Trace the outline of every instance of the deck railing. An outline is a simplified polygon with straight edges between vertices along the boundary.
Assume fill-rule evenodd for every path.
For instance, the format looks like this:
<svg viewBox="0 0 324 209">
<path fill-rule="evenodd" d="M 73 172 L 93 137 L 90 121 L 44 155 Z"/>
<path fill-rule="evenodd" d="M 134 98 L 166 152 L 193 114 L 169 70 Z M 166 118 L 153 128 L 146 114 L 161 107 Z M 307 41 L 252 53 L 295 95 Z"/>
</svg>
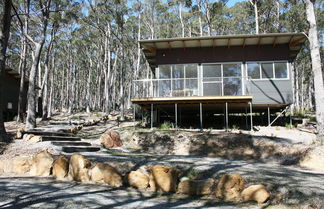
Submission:
<svg viewBox="0 0 324 209">
<path fill-rule="evenodd" d="M 133 80 L 133 94 L 132 98 L 141 98 L 164 97 L 179 97 L 202 96 L 222 96 L 235 95 L 239 96 L 244 95 L 251 95 L 251 79 L 248 77 L 205 77 L 201 79 L 195 78 L 183 78 L 161 79 L 153 79 Z"/>
</svg>

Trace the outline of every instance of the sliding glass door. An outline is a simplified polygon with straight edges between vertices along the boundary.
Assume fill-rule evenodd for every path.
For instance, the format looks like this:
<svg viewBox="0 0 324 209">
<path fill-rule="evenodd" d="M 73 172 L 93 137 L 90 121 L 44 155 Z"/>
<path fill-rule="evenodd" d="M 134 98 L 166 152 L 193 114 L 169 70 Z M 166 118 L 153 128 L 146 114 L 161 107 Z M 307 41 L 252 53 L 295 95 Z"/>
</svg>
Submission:
<svg viewBox="0 0 324 209">
<path fill-rule="evenodd" d="M 212 96 L 235 95 L 242 95 L 242 74 L 241 63 L 219 63 L 215 64 L 206 64 L 202 65 L 202 96 Z"/>
</svg>

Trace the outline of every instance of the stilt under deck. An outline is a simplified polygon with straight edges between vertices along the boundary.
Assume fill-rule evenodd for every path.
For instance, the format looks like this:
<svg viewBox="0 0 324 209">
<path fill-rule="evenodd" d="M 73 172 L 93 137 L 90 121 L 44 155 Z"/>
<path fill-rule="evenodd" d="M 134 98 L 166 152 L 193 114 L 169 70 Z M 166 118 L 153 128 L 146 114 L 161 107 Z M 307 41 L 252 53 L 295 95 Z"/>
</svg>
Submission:
<svg viewBox="0 0 324 209">
<path fill-rule="evenodd" d="M 268 126 L 270 123 L 270 108 L 273 113 L 276 111 L 280 111 L 290 104 L 252 104 L 252 96 L 198 96 L 196 97 L 187 97 L 139 98 L 132 99 L 133 105 L 138 105 L 149 113 L 150 125 L 151 128 L 161 121 L 168 121 L 173 123 L 175 128 L 183 125 L 184 126 L 193 127 L 187 123 L 194 121 L 195 125 L 193 126 L 201 129 L 214 127 L 211 125 L 217 123 L 219 128 L 228 130 L 231 127 L 237 127 L 239 123 L 244 125 L 240 126 L 252 131 L 253 127 L 253 118 L 256 113 L 260 113 L 266 117 Z M 237 117 L 232 115 L 239 115 L 244 117 L 240 117 L 242 121 L 237 121 Z M 142 122 L 143 120 L 143 111 L 142 113 Z"/>
</svg>

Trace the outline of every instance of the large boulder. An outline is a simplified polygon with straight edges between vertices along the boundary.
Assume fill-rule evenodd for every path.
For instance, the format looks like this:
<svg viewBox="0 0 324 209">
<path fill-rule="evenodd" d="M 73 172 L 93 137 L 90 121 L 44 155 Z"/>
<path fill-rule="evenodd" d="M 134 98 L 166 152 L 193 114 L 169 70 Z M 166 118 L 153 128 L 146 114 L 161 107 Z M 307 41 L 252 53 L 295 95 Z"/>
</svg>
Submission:
<svg viewBox="0 0 324 209">
<path fill-rule="evenodd" d="M 121 147 L 123 145 L 118 132 L 111 130 L 109 130 L 103 134 L 100 138 L 100 141 L 102 145 L 106 148 Z"/>
<path fill-rule="evenodd" d="M 76 181 L 84 182 L 88 182 L 90 179 L 90 177 L 88 173 L 89 169 L 91 166 L 91 161 L 82 155 L 80 154 L 73 154 L 70 159 L 69 164 L 69 168 L 68 177 Z"/>
<path fill-rule="evenodd" d="M 0 173 L 10 173 L 21 174 L 25 174 L 29 172 L 31 167 L 32 161 L 29 157 L 16 157 L 12 159 L 2 160 L 0 162 Z"/>
<path fill-rule="evenodd" d="M 217 185 L 215 195 L 216 193 L 216 197 L 224 200 L 227 201 L 237 202 L 240 201 L 241 197 L 241 192 L 243 191 L 245 183 L 245 181 L 241 175 L 239 174 L 227 174 L 223 176 L 222 176 L 219 181 Z"/>
<path fill-rule="evenodd" d="M 264 203 L 269 200 L 270 196 L 271 196 L 269 192 L 265 186 L 261 184 L 257 185 L 254 185 L 250 186 L 243 190 L 241 196 L 243 201 L 255 201 L 259 203 L 260 204 Z"/>
<path fill-rule="evenodd" d="M 91 168 L 90 172 L 91 180 L 97 183 L 105 183 L 111 186 L 118 187 L 122 186 L 122 177 L 117 170 L 113 167 L 106 163 L 96 163 L 94 167 Z"/>
<path fill-rule="evenodd" d="M 151 171 L 152 175 L 150 181 L 150 187 L 155 190 L 161 189 L 164 192 L 175 192 L 177 187 L 178 179 L 180 172 L 178 169 L 173 167 L 160 165 L 156 165 L 152 167 Z"/>
<path fill-rule="evenodd" d="M 16 133 L 15 138 L 18 139 L 22 139 L 23 138 L 23 134 L 25 130 L 23 129 L 25 128 L 18 128 L 16 131 Z"/>
<path fill-rule="evenodd" d="M 184 179 L 182 180 L 181 180 L 178 186 L 178 193 L 184 194 L 195 195 L 209 195 L 213 192 L 215 184 L 215 182 L 213 179 L 201 180 L 196 180 Z"/>
<path fill-rule="evenodd" d="M 66 177 L 68 173 L 69 169 L 69 162 L 68 158 L 67 158 L 63 156 L 59 156 L 54 162 L 52 171 L 53 175 L 54 178 L 61 179 Z"/>
<path fill-rule="evenodd" d="M 30 174 L 34 176 L 48 176 L 51 174 L 51 170 L 54 160 L 51 154 L 46 150 L 40 152 L 33 157 L 32 164 L 30 171 Z"/>
<path fill-rule="evenodd" d="M 143 172 L 137 171 L 131 171 L 128 175 L 128 177 L 127 177 L 129 185 L 139 189 L 144 189 L 148 187 L 149 185 L 149 180 L 150 180 L 148 175 L 141 173 Z"/>
</svg>

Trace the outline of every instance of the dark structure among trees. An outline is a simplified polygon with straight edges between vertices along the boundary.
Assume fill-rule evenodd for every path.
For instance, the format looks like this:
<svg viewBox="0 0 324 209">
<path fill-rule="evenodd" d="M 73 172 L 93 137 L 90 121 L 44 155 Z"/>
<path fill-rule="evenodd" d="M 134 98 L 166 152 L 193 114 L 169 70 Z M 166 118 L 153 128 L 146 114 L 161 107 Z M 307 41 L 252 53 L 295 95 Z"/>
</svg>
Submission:
<svg viewBox="0 0 324 209">
<path fill-rule="evenodd" d="M 134 81 L 134 92 L 132 102 L 149 111 L 152 127 L 166 120 L 179 126 L 207 128 L 212 127 L 227 128 L 234 125 L 243 128 L 253 128 L 253 121 L 258 124 L 269 125 L 274 121 L 276 112 L 285 112 L 293 102 L 292 75 L 292 64 L 307 37 L 302 33 L 281 33 L 277 34 L 233 35 L 206 37 L 182 38 L 150 40 L 141 40 L 140 44 L 147 60 L 152 69 L 152 78 Z"/>
<path fill-rule="evenodd" d="M 4 117 L 4 121 L 8 121 L 13 120 L 16 115 L 17 117 L 18 111 L 18 100 L 19 96 L 20 78 L 20 74 L 16 71 L 13 69 L 6 67 L 5 72 L 3 87 L 4 97 L 4 102 L 3 109 L 2 109 Z M 23 112 L 26 112 L 26 108 L 27 90 L 24 91 L 23 102 L 22 100 L 23 105 L 22 106 L 24 107 Z M 26 86 L 28 82 L 26 79 L 25 84 L 26 82 L 25 87 Z"/>
</svg>

